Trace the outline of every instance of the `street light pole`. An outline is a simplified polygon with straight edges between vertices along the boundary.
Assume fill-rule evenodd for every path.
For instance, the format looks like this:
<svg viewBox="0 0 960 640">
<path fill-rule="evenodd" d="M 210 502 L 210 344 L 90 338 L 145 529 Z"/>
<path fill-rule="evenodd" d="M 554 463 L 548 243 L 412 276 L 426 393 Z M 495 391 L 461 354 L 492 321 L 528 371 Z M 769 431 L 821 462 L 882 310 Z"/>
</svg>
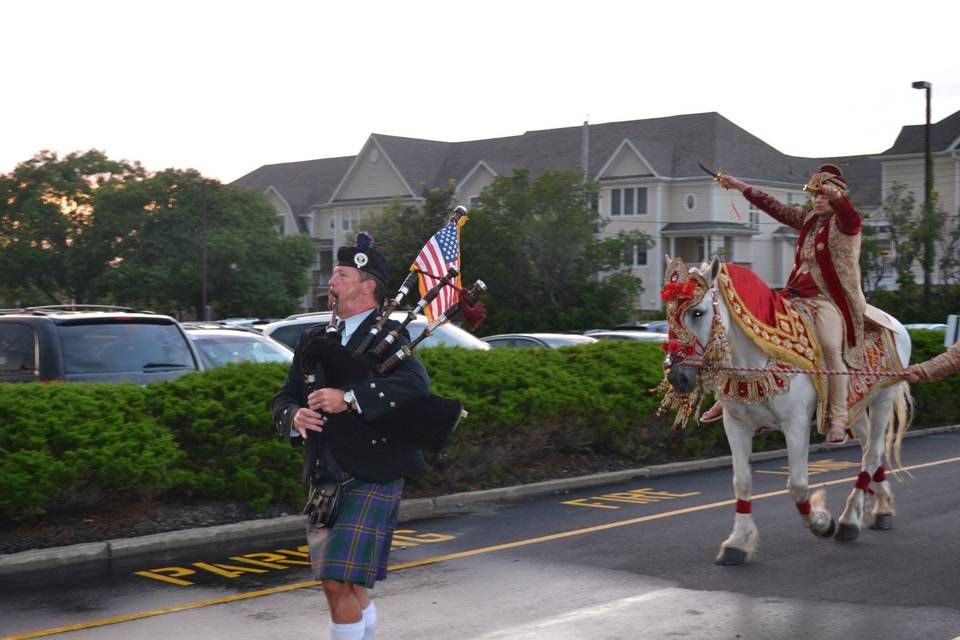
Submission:
<svg viewBox="0 0 960 640">
<path fill-rule="evenodd" d="M 933 185 L 933 164 L 931 148 L 931 100 L 932 84 L 927 81 L 917 81 L 912 83 L 912 88 L 924 90 L 926 99 L 926 117 L 924 134 L 925 140 L 924 198 L 922 220 L 924 253 L 922 257 L 924 274 L 923 302 L 929 304 L 931 287 L 930 278 L 934 257 L 934 236 L 937 231 L 933 227 L 932 199 Z"/>
<path fill-rule="evenodd" d="M 207 185 L 205 179 L 201 183 L 201 302 L 200 319 L 207 322 L 210 318 L 208 317 L 207 282 Z"/>
</svg>

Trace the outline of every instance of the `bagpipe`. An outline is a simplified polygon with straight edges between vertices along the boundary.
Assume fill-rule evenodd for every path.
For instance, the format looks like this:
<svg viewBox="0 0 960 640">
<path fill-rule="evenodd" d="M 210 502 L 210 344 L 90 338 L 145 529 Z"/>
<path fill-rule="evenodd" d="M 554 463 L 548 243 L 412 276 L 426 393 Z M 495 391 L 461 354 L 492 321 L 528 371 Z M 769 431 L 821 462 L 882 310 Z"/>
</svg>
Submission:
<svg viewBox="0 0 960 640">
<path fill-rule="evenodd" d="M 364 383 L 375 377 L 388 375 L 414 352 L 415 348 L 440 327 L 460 315 L 472 330 L 485 318 L 485 311 L 479 299 L 487 286 L 479 279 L 468 291 L 456 285 L 460 272 L 458 266 L 451 266 L 443 276 L 428 274 L 418 269 L 412 270 L 394 297 L 388 302 L 355 350 L 342 346 L 336 302 L 332 306 L 332 317 L 324 332 L 316 332 L 304 345 L 300 367 L 308 392 L 324 387 L 345 388 Z M 377 420 L 364 422 L 378 433 L 418 448 L 438 453 L 448 445 L 461 419 L 467 415 L 460 400 L 431 394 L 399 405 Z M 457 292 L 457 299 L 410 344 L 400 344 L 407 326 L 436 299 L 444 287 L 453 287 Z M 401 322 L 378 342 L 374 343 L 414 286 L 426 276 L 435 280 Z M 457 224 L 468 212 L 463 206 L 457 206 L 447 224 Z M 324 428 L 324 438 L 344 438 L 348 436 L 335 428 Z"/>
</svg>

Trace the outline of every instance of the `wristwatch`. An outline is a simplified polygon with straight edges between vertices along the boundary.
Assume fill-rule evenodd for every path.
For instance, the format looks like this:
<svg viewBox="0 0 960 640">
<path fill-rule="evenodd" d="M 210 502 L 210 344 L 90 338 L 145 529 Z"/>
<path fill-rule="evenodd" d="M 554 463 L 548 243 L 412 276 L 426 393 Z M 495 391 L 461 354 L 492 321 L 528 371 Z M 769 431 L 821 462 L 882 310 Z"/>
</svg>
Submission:
<svg viewBox="0 0 960 640">
<path fill-rule="evenodd" d="M 351 390 L 346 390 L 343 395 L 343 402 L 347 405 L 347 409 L 350 411 L 354 410 L 353 404 L 355 400 L 355 393 Z"/>
</svg>

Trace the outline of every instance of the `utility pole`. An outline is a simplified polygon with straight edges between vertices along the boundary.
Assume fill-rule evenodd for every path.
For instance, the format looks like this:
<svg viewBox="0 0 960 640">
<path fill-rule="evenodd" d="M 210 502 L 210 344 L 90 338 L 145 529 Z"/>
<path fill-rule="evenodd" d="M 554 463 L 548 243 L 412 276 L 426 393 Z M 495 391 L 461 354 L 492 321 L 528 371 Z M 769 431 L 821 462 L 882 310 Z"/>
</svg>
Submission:
<svg viewBox="0 0 960 640">
<path fill-rule="evenodd" d="M 209 320 L 207 292 L 207 248 L 207 184 L 205 180 L 201 180 L 201 185 L 201 311 L 200 309 L 201 320 L 205 321 Z"/>
</svg>

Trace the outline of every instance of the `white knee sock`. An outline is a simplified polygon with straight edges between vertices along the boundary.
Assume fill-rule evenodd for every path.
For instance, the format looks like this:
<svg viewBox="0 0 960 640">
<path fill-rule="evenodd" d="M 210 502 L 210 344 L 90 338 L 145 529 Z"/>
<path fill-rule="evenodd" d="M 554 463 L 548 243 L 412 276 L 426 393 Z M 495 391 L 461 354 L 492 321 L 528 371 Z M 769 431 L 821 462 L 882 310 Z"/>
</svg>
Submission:
<svg viewBox="0 0 960 640">
<path fill-rule="evenodd" d="M 364 636 L 364 622 L 361 618 L 360 622 L 340 624 L 331 622 L 330 628 L 331 630 L 331 640 L 362 640 Z"/>
<path fill-rule="evenodd" d="M 364 632 L 362 640 L 375 640 L 377 617 L 376 607 L 372 600 L 367 607 L 362 611 L 364 627 Z"/>
</svg>

